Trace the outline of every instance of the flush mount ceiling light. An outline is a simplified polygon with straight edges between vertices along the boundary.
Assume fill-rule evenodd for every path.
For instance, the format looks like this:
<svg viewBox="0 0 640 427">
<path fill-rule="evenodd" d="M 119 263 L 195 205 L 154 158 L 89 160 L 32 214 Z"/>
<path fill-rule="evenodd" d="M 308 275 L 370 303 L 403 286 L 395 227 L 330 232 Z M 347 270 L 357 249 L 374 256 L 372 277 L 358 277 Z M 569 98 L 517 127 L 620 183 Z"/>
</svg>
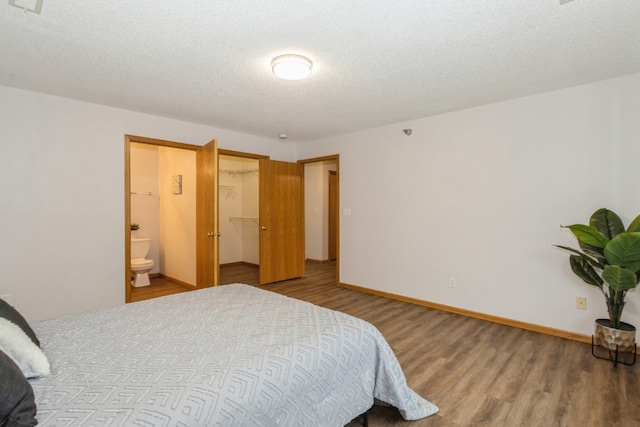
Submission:
<svg viewBox="0 0 640 427">
<path fill-rule="evenodd" d="M 312 67 L 312 61 L 303 56 L 292 54 L 286 54 L 274 58 L 271 63 L 273 72 L 276 76 L 286 80 L 299 80 L 307 78 L 310 75 Z"/>
</svg>

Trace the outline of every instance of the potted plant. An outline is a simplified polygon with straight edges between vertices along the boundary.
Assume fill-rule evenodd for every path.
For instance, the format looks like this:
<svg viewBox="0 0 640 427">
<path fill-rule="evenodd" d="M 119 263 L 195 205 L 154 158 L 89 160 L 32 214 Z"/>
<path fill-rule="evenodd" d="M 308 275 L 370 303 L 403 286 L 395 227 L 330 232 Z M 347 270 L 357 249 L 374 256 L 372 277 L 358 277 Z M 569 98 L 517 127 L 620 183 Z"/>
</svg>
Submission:
<svg viewBox="0 0 640 427">
<path fill-rule="evenodd" d="M 589 225 L 577 224 L 562 227 L 570 229 L 577 239 L 581 250 L 559 245 L 555 246 L 573 253 L 570 257 L 570 264 L 572 271 L 586 283 L 599 288 L 605 299 L 609 315 L 609 319 L 597 319 L 595 326 L 595 338 L 596 344 L 615 352 L 629 352 L 635 349 L 635 326 L 621 321 L 627 291 L 636 287 L 640 279 L 640 214 L 633 220 L 626 230 L 618 214 L 605 208 L 600 208 L 590 218 Z"/>
</svg>

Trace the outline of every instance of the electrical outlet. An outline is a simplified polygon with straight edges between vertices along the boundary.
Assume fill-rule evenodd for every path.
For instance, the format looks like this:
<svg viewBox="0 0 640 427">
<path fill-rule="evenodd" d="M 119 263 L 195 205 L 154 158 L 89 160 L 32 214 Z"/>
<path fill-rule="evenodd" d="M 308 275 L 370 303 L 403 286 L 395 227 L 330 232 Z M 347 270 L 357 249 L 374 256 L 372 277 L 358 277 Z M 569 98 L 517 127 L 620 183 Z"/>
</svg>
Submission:
<svg viewBox="0 0 640 427">
<path fill-rule="evenodd" d="M 456 278 L 454 277 L 450 277 L 449 280 L 449 287 L 451 288 L 455 288 L 456 286 Z"/>
<path fill-rule="evenodd" d="M 582 310 L 586 310 L 587 306 L 587 298 L 585 297 L 576 297 L 576 308 Z"/>
</svg>

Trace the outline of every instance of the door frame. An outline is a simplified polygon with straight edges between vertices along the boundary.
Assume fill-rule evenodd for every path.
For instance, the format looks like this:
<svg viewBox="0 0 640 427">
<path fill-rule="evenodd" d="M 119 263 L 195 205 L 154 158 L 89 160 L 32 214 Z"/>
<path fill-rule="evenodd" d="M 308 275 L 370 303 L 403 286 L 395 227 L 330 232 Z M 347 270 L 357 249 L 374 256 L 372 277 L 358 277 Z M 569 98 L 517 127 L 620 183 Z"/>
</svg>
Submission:
<svg viewBox="0 0 640 427">
<path fill-rule="evenodd" d="M 218 147 L 218 156 L 222 155 L 236 157 L 246 158 L 258 160 L 261 159 L 270 159 L 270 156 L 243 152 L 225 149 Z"/>
<path fill-rule="evenodd" d="M 130 200 L 131 187 L 130 160 L 130 147 L 131 143 L 136 143 L 196 151 L 201 147 L 197 145 L 132 135 L 124 134 L 124 147 L 125 151 L 124 156 L 124 210 L 125 216 L 124 220 L 125 252 L 125 265 L 124 274 L 125 296 L 125 303 L 131 302 L 131 251 L 130 247 L 131 233 L 130 225 L 131 223 Z"/>
<path fill-rule="evenodd" d="M 337 186 L 337 171 L 329 171 L 327 178 L 328 178 L 328 218 L 328 257 L 329 261 L 336 260 L 337 262 L 337 256 L 338 244 L 337 239 L 338 235 L 337 230 L 337 224 L 339 216 Z"/>
<path fill-rule="evenodd" d="M 336 285 L 340 285 L 340 158 L 339 154 L 318 157 L 298 160 L 297 162 L 303 164 L 324 162 L 327 161 L 334 161 L 336 165 L 336 184 L 337 212 L 338 212 L 336 220 L 336 271 Z"/>
</svg>

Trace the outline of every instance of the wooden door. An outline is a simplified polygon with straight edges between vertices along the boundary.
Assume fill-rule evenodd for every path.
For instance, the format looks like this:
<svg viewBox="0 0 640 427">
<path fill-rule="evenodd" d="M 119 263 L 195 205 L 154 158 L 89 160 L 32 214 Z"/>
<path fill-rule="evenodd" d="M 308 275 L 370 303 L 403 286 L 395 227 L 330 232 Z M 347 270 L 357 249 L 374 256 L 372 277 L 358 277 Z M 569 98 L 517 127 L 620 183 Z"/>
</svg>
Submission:
<svg viewBox="0 0 640 427">
<path fill-rule="evenodd" d="M 337 225 L 338 217 L 338 194 L 337 171 L 329 171 L 328 200 L 328 257 L 330 261 L 337 260 L 337 239 L 338 229 Z"/>
<path fill-rule="evenodd" d="M 304 231 L 304 168 L 301 164 L 259 159 L 259 219 L 260 285 L 293 278 L 305 276 Z"/>
<path fill-rule="evenodd" d="M 219 236 L 217 203 L 218 195 L 218 161 L 217 142 L 213 140 L 196 150 L 196 274 L 196 288 L 203 288 L 219 285 Z"/>
</svg>

